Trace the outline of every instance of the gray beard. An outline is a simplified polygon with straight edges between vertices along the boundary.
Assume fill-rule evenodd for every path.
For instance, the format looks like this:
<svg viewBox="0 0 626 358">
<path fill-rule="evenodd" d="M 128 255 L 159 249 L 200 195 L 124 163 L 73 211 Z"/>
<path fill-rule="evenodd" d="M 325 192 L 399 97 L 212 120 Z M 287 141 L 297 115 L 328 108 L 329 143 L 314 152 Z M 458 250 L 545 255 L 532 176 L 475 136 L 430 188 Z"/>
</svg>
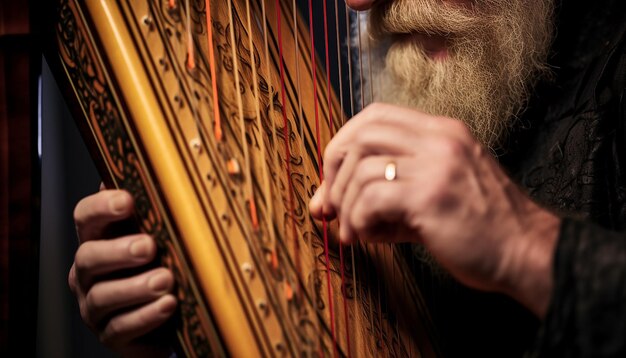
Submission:
<svg viewBox="0 0 626 358">
<path fill-rule="evenodd" d="M 503 148 L 508 132 L 525 106 L 531 88 L 542 75 L 547 73 L 545 64 L 551 37 L 551 6 L 538 7 L 539 13 L 531 15 L 518 15 L 530 5 L 515 1 L 516 10 L 495 20 L 494 25 L 480 26 L 466 34 L 451 35 L 447 58 L 440 60 L 430 58 L 419 43 L 407 37 L 399 40 L 388 35 L 370 34 L 369 30 L 370 22 L 368 13 L 353 14 L 351 21 L 352 29 L 353 76 L 356 90 L 354 107 L 359 109 L 373 102 L 382 102 L 415 108 L 425 113 L 459 119 L 468 126 L 478 141 L 495 152 Z M 529 0 L 533 4 L 547 4 L 547 0 Z M 526 30 L 532 26 L 539 30 Z M 534 15 L 537 19 L 529 20 Z"/>
</svg>

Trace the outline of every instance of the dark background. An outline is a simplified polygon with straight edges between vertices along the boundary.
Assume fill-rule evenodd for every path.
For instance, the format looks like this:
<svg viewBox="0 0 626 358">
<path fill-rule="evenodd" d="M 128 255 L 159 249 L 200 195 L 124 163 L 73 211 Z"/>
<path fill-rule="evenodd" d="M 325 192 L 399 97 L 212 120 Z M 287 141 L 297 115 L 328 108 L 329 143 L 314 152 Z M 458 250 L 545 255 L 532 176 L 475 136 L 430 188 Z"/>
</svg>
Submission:
<svg viewBox="0 0 626 358">
<path fill-rule="evenodd" d="M 73 220 L 73 208 L 81 198 L 98 190 L 100 179 L 46 62 L 42 60 L 40 115 L 41 125 L 41 228 L 39 274 L 39 300 L 38 304 L 37 357 L 105 357 L 114 356 L 105 348 L 99 344 L 95 337 L 81 321 L 76 303 L 67 285 L 67 275 L 72 263 L 77 244 Z"/>
</svg>

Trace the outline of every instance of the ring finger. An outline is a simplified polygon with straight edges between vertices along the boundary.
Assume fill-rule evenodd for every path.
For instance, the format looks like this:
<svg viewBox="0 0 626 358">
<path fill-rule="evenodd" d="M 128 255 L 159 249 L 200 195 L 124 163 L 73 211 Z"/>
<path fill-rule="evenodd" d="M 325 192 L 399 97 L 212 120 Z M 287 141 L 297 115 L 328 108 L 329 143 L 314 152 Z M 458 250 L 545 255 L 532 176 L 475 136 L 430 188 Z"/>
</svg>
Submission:
<svg viewBox="0 0 626 358">
<path fill-rule="evenodd" d="M 342 225 L 348 222 L 354 205 L 356 201 L 363 192 L 363 189 L 370 184 L 378 181 L 382 182 L 387 180 L 385 177 L 389 168 L 394 168 L 392 181 L 405 181 L 415 175 L 408 169 L 413 167 L 409 162 L 408 157 L 394 157 L 393 156 L 370 156 L 362 159 L 356 166 L 352 176 L 346 184 L 344 193 L 342 193 L 341 203 L 338 209 L 340 213 L 340 237 L 342 241 L 348 241 L 352 240 L 354 234 L 349 225 Z M 381 185 L 381 190 L 390 190 L 392 183 L 388 185 Z M 370 205 L 377 205 L 373 201 Z"/>
</svg>

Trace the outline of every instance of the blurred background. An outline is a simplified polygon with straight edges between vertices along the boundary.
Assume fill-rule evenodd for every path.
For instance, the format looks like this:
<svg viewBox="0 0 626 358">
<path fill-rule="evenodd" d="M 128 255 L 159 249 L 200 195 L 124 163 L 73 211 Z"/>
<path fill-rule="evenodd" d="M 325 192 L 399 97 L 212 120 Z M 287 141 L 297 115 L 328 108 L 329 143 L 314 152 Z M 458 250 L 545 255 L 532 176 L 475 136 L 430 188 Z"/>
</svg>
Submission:
<svg viewBox="0 0 626 358">
<path fill-rule="evenodd" d="M 41 53 L 40 26 L 41 7 L 39 1 L 14 1 L 0 0 L 0 275 L 1 323 L 0 330 L 0 357 L 112 357 L 113 355 L 99 344 L 93 334 L 81 323 L 77 308 L 67 285 L 67 276 L 77 244 L 72 217 L 73 207 L 80 198 L 97 190 L 100 180 L 56 85 L 55 81 Z"/>
<path fill-rule="evenodd" d="M 77 245 L 77 241 L 73 220 L 73 208 L 81 198 L 98 190 L 100 179 L 46 61 L 42 59 L 40 108 L 41 138 L 41 223 L 39 273 L 39 290 L 37 336 L 37 357 L 105 357 L 114 356 L 98 343 L 94 336 L 81 321 L 75 301 L 68 287 L 67 277 Z"/>
</svg>

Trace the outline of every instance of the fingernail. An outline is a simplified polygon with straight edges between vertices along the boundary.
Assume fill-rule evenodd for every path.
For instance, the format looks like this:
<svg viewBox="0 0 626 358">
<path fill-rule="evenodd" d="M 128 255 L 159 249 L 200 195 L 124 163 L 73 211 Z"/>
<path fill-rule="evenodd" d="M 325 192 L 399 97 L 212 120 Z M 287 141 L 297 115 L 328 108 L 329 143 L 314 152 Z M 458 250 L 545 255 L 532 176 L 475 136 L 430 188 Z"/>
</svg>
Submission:
<svg viewBox="0 0 626 358">
<path fill-rule="evenodd" d="M 175 309 L 177 305 L 177 301 L 176 300 L 173 296 L 169 295 L 168 296 L 164 296 L 164 298 L 162 298 L 158 308 L 160 312 L 164 314 L 168 314 L 172 313 Z"/>
<path fill-rule="evenodd" d="M 143 258 L 148 257 L 151 252 L 151 242 L 149 238 L 145 237 L 140 237 L 142 238 L 137 239 L 130 244 L 129 250 L 132 255 L 139 258 Z"/>
<path fill-rule="evenodd" d="M 153 275 L 148 281 L 148 287 L 153 291 L 157 293 L 164 293 L 168 291 L 170 287 L 170 279 L 169 275 L 165 272 L 160 272 Z"/>
<path fill-rule="evenodd" d="M 128 206 L 129 200 L 129 198 L 127 194 L 123 193 L 115 193 L 111 198 L 109 202 L 110 208 L 113 214 L 120 214 L 124 212 Z"/>
</svg>

